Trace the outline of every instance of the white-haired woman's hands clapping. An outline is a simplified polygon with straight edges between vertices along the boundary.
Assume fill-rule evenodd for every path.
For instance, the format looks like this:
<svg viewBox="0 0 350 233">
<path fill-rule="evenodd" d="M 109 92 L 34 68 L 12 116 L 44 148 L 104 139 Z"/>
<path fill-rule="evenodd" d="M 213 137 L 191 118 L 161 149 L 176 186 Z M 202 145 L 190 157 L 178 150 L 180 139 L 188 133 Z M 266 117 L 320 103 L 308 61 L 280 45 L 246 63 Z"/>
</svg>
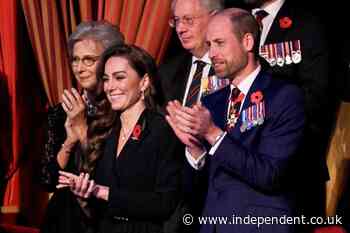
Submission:
<svg viewBox="0 0 350 233">
<path fill-rule="evenodd" d="M 62 97 L 62 106 L 67 115 L 66 127 L 67 135 L 70 136 L 70 135 L 75 136 L 72 138 L 77 138 L 82 143 L 84 143 L 86 139 L 87 131 L 86 109 L 86 105 L 84 99 L 78 92 L 75 88 L 71 88 L 71 90 L 64 90 Z"/>
</svg>

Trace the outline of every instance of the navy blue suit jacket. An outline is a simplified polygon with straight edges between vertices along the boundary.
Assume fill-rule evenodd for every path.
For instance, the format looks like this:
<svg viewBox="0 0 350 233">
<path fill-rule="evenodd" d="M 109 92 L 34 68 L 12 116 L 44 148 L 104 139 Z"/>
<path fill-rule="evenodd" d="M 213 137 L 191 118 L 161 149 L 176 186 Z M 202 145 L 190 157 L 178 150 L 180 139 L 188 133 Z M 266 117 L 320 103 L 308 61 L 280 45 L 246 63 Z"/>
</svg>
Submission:
<svg viewBox="0 0 350 233">
<path fill-rule="evenodd" d="M 242 111 L 252 105 L 250 98 L 252 93 L 258 91 L 262 92 L 265 105 L 265 118 L 264 123 L 243 132 L 239 131 L 242 123 L 241 115 L 233 129 L 229 131 L 213 155 L 207 155 L 205 167 L 201 172 L 208 171 L 208 189 L 203 216 L 228 216 L 230 221 L 233 215 L 242 217 L 249 216 L 292 216 L 294 212 L 294 204 L 293 191 L 287 184 L 291 176 L 293 161 L 296 149 L 302 138 L 304 123 L 304 102 L 301 91 L 295 86 L 287 84 L 282 81 L 273 79 L 267 74 L 260 72 L 253 83 L 244 101 Z M 226 87 L 220 91 L 208 96 L 203 99 L 203 103 L 209 110 L 216 125 L 223 129 L 225 128 L 230 88 Z M 281 233 L 294 231 L 292 225 L 264 225 L 257 228 L 257 225 L 230 224 L 216 224 L 216 233 L 275 232 Z M 214 232 L 215 224 L 201 224 L 201 233 L 209 233 Z"/>
</svg>

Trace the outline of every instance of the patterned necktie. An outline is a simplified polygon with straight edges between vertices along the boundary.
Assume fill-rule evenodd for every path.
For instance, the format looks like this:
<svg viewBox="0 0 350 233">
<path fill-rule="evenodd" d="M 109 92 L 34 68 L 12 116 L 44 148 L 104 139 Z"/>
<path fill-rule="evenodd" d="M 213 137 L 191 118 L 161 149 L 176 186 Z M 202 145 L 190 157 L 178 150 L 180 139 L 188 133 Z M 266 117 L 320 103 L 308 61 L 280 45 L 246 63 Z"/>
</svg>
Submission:
<svg viewBox="0 0 350 233">
<path fill-rule="evenodd" d="M 208 75 L 209 77 L 215 75 L 215 71 L 213 67 L 214 66 L 210 66 L 210 69 Z"/>
<path fill-rule="evenodd" d="M 231 130 L 235 125 L 239 117 L 239 112 L 242 101 L 244 97 L 244 94 L 237 88 L 235 87 L 232 89 L 231 96 L 229 103 L 229 108 L 228 113 L 226 126 L 227 130 Z"/>
<path fill-rule="evenodd" d="M 269 15 L 265 10 L 257 10 L 259 11 L 255 12 L 255 16 L 256 20 L 257 21 L 261 31 L 262 31 L 263 27 L 262 21 L 265 17 Z"/>
<path fill-rule="evenodd" d="M 198 60 L 196 61 L 197 67 L 196 65 L 196 70 L 193 76 L 192 82 L 189 89 L 185 104 L 185 106 L 190 107 L 194 104 L 197 103 L 199 93 L 201 84 L 201 80 L 203 72 L 203 68 L 205 67 L 206 63 L 202 61 Z"/>
</svg>

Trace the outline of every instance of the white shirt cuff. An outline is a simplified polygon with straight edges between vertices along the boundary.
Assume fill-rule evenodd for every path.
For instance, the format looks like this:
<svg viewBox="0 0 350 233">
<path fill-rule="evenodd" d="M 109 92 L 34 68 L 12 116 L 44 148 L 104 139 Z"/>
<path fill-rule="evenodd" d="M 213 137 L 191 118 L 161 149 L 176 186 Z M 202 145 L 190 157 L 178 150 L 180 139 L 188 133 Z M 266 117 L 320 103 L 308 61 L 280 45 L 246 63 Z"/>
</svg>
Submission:
<svg viewBox="0 0 350 233">
<path fill-rule="evenodd" d="M 188 150 L 187 146 L 185 149 L 185 152 L 186 158 L 190 165 L 196 170 L 200 170 L 204 167 L 205 163 L 205 156 L 207 152 L 205 150 L 204 153 L 200 155 L 197 159 L 193 158 Z"/>
<path fill-rule="evenodd" d="M 224 132 L 224 133 L 218 141 L 217 139 L 217 142 L 213 145 L 209 151 L 209 155 L 213 156 L 220 145 L 225 136 L 226 136 L 227 132 Z"/>
</svg>

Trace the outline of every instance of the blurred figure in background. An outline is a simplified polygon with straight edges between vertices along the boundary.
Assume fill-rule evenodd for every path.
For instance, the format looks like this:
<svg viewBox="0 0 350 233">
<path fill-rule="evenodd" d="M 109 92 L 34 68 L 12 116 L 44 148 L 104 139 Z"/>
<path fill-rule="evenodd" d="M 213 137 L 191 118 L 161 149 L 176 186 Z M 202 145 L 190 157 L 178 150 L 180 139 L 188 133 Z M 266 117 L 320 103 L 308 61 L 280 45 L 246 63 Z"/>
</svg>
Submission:
<svg viewBox="0 0 350 233">
<path fill-rule="evenodd" d="M 305 99 L 306 123 L 305 134 L 303 142 L 299 149 L 299 158 L 295 161 L 300 168 L 296 173 L 295 185 L 298 189 L 298 200 L 300 213 L 308 217 L 315 216 L 325 216 L 325 183 L 329 178 L 326 160 L 331 130 L 334 124 L 335 102 L 335 96 L 331 89 L 329 79 L 329 51 L 324 28 L 319 18 L 290 0 L 244 0 L 252 9 L 252 13 L 258 22 L 261 30 L 260 49 L 260 55 L 265 61 L 265 68 L 276 77 L 286 80 L 299 86 L 303 91 Z"/>
</svg>

